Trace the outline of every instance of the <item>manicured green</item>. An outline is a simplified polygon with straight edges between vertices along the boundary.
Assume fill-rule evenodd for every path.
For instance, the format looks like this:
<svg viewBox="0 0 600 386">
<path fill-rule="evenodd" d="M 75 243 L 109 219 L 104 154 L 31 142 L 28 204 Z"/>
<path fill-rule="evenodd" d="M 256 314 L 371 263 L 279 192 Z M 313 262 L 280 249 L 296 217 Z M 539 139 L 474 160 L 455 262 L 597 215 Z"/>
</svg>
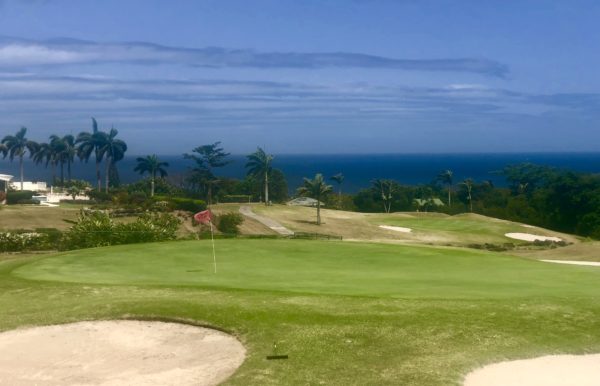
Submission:
<svg viewBox="0 0 600 386">
<path fill-rule="evenodd" d="M 219 327 L 238 336 L 248 349 L 248 358 L 227 385 L 458 385 L 469 370 L 490 362 L 555 353 L 600 352 L 600 268 L 556 265 L 490 253 L 459 249 L 297 240 L 217 240 L 218 274 L 213 275 L 209 241 L 173 242 L 81 250 L 44 257 L 11 258 L 0 263 L 0 330 L 32 325 L 68 322 L 85 319 L 140 318 L 174 319 Z M 265 360 L 275 340 L 290 360 L 274 362 Z"/>
<path fill-rule="evenodd" d="M 565 281 L 565 268 L 546 263 L 466 249 L 419 246 L 403 246 L 369 243 L 261 239 L 252 240 L 221 239 L 216 241 L 218 275 L 213 274 L 213 260 L 210 240 L 133 245 L 124 245 L 112 248 L 95 248 L 64 253 L 35 262 L 16 270 L 14 274 L 27 279 L 106 284 L 161 285 L 175 286 L 188 285 L 225 289 L 230 288 L 303 293 L 413 298 L 478 298 L 552 295 L 595 294 L 595 284 L 600 282 L 600 270 L 570 267 L 570 280 Z"/>
</svg>

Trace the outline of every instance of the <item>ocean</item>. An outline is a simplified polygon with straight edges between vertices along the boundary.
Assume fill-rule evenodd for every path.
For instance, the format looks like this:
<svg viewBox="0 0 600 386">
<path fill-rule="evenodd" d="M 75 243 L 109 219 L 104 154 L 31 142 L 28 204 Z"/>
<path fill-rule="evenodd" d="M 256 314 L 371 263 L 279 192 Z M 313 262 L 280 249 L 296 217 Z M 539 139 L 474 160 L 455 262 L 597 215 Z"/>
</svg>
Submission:
<svg viewBox="0 0 600 386">
<path fill-rule="evenodd" d="M 327 178 L 341 172 L 346 176 L 342 186 L 344 192 L 353 193 L 370 185 L 370 181 L 376 178 L 394 179 L 403 184 L 412 185 L 429 183 L 442 171 L 448 169 L 453 170 L 456 183 L 470 177 L 476 181 L 492 180 L 496 186 L 506 186 L 505 179 L 498 172 L 508 165 L 527 162 L 584 172 L 600 173 L 600 153 L 501 153 L 496 154 L 399 154 L 341 155 L 275 155 L 273 166 L 282 170 L 286 175 L 291 193 L 302 183 L 303 177 L 312 177 L 317 173 L 321 173 Z M 216 171 L 217 176 L 241 178 L 245 175 L 245 155 L 232 155 L 230 164 Z M 117 163 L 122 183 L 134 182 L 141 177 L 134 170 L 136 156 L 129 156 Z M 33 165 L 29 159 L 25 162 L 25 180 L 44 181 L 51 181 L 51 170 L 39 165 Z M 181 156 L 166 155 L 159 157 L 170 164 L 168 171 L 170 175 L 180 175 L 193 164 Z M 85 163 L 76 161 L 72 168 L 73 178 L 94 180 L 95 170 L 93 162 Z M 6 159 L 0 161 L 0 174 L 12 174 L 18 180 L 18 161 L 10 162 Z"/>
</svg>

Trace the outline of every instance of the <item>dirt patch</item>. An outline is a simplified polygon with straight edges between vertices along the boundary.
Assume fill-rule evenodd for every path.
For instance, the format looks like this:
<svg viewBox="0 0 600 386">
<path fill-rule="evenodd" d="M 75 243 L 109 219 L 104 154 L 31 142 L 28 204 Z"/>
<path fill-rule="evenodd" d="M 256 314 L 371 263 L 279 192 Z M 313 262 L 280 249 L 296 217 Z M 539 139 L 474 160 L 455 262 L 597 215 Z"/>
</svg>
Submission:
<svg viewBox="0 0 600 386">
<path fill-rule="evenodd" d="M 15 385 L 113 385 L 132 384 L 145 386 L 152 385 L 217 385 L 230 376 L 244 362 L 245 350 L 241 343 L 233 337 L 215 330 L 175 323 L 133 321 L 101 321 L 74 323 L 8 331 L 0 334 L 0 384 Z"/>
</svg>

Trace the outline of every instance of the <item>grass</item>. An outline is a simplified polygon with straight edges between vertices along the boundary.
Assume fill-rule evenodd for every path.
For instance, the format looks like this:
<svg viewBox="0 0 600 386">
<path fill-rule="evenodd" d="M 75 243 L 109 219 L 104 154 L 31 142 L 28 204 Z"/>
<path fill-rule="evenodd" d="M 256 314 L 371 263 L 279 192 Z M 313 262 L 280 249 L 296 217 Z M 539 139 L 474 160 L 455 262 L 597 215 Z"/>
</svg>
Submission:
<svg viewBox="0 0 600 386">
<path fill-rule="evenodd" d="M 575 237 L 554 232 L 539 228 L 527 228 L 521 224 L 473 214 L 450 216 L 438 213 L 420 213 L 414 212 L 383 214 L 372 214 L 323 209 L 322 214 L 324 225 L 318 226 L 314 223 L 317 209 L 305 207 L 278 205 L 266 207 L 262 205 L 253 205 L 253 210 L 257 213 L 274 219 L 293 231 L 322 233 L 342 236 L 347 239 L 382 241 L 400 241 L 423 244 L 466 246 L 470 244 L 495 244 L 512 243 L 516 245 L 525 244 L 521 241 L 507 238 L 503 235 L 510 232 L 533 233 L 543 235 L 560 237 L 570 242 L 578 242 Z M 378 225 L 390 225 L 411 228 L 414 232 L 404 233 L 382 229 Z"/>
<path fill-rule="evenodd" d="M 45 257 L 12 258 L 0 262 L 0 329 L 92 319 L 132 318 L 182 320 L 219 327 L 238 336 L 248 349 L 248 359 L 226 384 L 235 385 L 359 385 L 459 385 L 465 373 L 485 363 L 555 353 L 600 352 L 600 286 L 600 270 L 588 267 L 559 266 L 491 253 L 462 249 L 296 240 L 218 240 L 219 274 L 211 274 L 210 244 L 204 241 L 151 244 L 82 250 Z M 275 340 L 290 360 L 274 362 L 265 360 Z"/>
<path fill-rule="evenodd" d="M 5 205 L 0 208 L 0 230 L 47 228 L 55 228 L 61 230 L 67 230 L 72 224 L 67 221 L 75 221 L 82 206 L 80 205 L 71 204 L 63 205 L 62 203 L 60 207 L 49 207 L 37 205 Z"/>
</svg>

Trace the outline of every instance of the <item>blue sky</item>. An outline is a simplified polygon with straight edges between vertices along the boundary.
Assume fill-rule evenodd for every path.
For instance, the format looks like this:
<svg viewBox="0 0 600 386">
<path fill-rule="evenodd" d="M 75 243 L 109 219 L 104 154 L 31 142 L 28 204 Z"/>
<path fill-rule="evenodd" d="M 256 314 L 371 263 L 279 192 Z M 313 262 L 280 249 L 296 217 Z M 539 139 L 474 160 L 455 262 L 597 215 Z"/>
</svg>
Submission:
<svg viewBox="0 0 600 386">
<path fill-rule="evenodd" d="M 260 145 L 275 153 L 370 153 L 568 151 L 597 151 L 600 137 L 600 2 L 595 1 L 293 0 L 251 1 L 65 0 L 0 0 L 0 135 L 12 132 L 22 125 L 29 127 L 31 138 L 42 140 L 52 133 L 75 133 L 90 129 L 92 115 L 106 128 L 114 125 L 129 144 L 131 153 L 180 154 L 195 146 L 220 140 L 230 152 L 245 153 Z"/>
</svg>

